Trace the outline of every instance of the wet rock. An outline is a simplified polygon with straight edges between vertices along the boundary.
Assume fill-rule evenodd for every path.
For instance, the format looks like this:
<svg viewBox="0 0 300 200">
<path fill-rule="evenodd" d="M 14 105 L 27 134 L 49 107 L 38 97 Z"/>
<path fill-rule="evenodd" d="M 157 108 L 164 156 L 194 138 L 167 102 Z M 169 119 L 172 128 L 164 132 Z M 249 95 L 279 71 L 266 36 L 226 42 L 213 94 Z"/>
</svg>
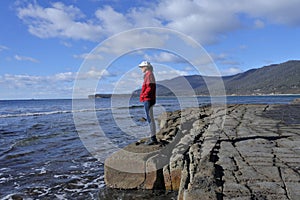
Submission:
<svg viewBox="0 0 300 200">
<path fill-rule="evenodd" d="M 113 154 L 112 156 L 105 160 L 105 181 L 107 186 L 112 188 L 129 189 L 152 189 L 150 185 L 154 186 L 154 184 L 156 177 L 156 163 L 151 163 L 150 158 L 156 155 L 157 150 L 159 150 L 159 145 L 152 145 L 152 146 L 131 144 L 123 149 Z"/>
<path fill-rule="evenodd" d="M 293 104 L 300 104 L 300 98 L 297 98 L 293 100 L 292 103 Z"/>
<path fill-rule="evenodd" d="M 21 195 L 17 194 L 13 194 L 10 198 L 13 200 L 23 200 L 23 197 Z"/>
<path fill-rule="evenodd" d="M 140 117 L 138 121 L 142 122 L 146 122 L 148 120 L 144 117 L 141 117 L 141 119 Z"/>
</svg>

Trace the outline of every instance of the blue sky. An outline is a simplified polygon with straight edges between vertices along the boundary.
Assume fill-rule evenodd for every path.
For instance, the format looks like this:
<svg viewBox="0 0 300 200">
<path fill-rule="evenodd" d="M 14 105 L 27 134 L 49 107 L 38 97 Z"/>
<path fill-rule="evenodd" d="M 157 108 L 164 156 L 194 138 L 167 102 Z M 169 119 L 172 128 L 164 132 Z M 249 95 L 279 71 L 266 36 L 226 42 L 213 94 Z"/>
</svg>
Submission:
<svg viewBox="0 0 300 200">
<path fill-rule="evenodd" d="M 154 65 L 157 80 L 169 79 L 181 75 L 191 75 L 195 74 L 210 75 L 231 75 L 271 64 L 284 62 L 290 60 L 299 60 L 300 32 L 300 1 L 296 0 L 249 1 L 243 0 L 217 0 L 213 1 L 205 0 L 186 1 L 174 0 L 159 0 L 148 2 L 139 0 L 135 1 L 123 0 L 76 0 L 60 1 L 26 0 L 19 1 L 3 0 L 0 3 L 0 99 L 57 98 L 72 98 L 75 81 L 79 79 L 84 81 L 81 96 L 86 97 L 89 93 L 120 91 L 126 93 L 138 88 L 141 83 L 142 75 L 136 66 L 143 60 L 147 59 Z M 167 34 L 161 34 L 136 32 L 132 35 L 127 35 L 123 32 L 145 27 L 165 28 L 179 33 L 201 45 L 212 59 L 218 73 L 208 73 L 197 70 L 178 56 L 177 52 L 163 51 L 167 40 L 171 41 Z M 110 66 L 104 65 L 104 60 L 111 57 L 114 59 Z M 152 49 L 143 49 L 152 45 L 160 48 Z M 128 52 L 120 51 L 127 48 Z M 109 46 L 105 41 L 110 40 Z M 107 47 L 104 52 L 103 44 Z M 91 54 L 94 50 L 98 54 Z M 113 37 L 114 41 L 109 39 Z"/>
</svg>

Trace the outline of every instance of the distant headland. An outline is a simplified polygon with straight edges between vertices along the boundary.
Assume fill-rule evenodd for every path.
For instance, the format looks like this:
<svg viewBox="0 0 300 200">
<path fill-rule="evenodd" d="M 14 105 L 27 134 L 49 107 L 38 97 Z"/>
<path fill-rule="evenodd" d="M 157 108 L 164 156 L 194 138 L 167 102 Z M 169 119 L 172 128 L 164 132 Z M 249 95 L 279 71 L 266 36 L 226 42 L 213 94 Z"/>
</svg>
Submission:
<svg viewBox="0 0 300 200">
<path fill-rule="evenodd" d="M 210 95 L 210 91 L 208 89 L 208 85 L 215 90 L 218 89 L 217 85 L 213 85 L 221 79 L 223 80 L 226 95 L 240 96 L 247 95 L 268 95 L 291 94 L 300 94 L 300 83 L 299 79 L 300 75 L 300 61 L 296 60 L 291 60 L 280 64 L 274 64 L 255 69 L 252 69 L 245 72 L 234 75 L 218 77 L 214 76 L 203 76 L 199 75 L 179 76 L 169 80 L 157 81 L 157 96 L 195 96 L 193 95 L 202 96 L 206 96 Z M 95 94 L 93 95 L 89 95 L 89 98 L 108 98 L 112 97 L 112 94 Z M 115 96 L 128 96 L 129 95 L 133 97 L 139 96 L 141 90 L 136 90 L 129 94 L 113 94 Z M 217 94 L 216 90 L 213 94 Z"/>
<path fill-rule="evenodd" d="M 111 98 L 112 96 L 115 97 L 127 97 L 132 95 L 130 94 L 94 94 L 92 95 L 88 95 L 89 100 L 90 99 L 101 98 Z"/>
</svg>

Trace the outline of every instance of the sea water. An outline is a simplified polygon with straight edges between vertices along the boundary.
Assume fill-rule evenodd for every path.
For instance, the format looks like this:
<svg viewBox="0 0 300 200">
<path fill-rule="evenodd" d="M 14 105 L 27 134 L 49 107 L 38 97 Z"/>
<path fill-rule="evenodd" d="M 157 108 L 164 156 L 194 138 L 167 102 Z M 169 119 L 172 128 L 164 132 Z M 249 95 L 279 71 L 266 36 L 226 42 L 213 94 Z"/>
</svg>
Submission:
<svg viewBox="0 0 300 200">
<path fill-rule="evenodd" d="M 104 175 L 104 159 L 115 151 L 143 137 L 148 137 L 148 124 L 141 119 L 145 116 L 143 106 L 137 98 L 126 99 L 121 98 L 83 99 L 73 101 L 69 99 L 29 100 L 0 100 L 0 199 L 9 199 L 13 197 L 21 197 L 25 199 L 158 199 L 163 195 L 164 199 L 176 199 L 176 193 L 161 194 L 150 192 L 105 190 Z M 155 117 L 165 111 L 172 111 L 185 108 L 195 104 L 204 105 L 211 103 L 211 97 L 183 97 L 179 99 L 174 97 L 159 97 L 154 109 Z M 266 103 L 271 104 L 288 104 L 294 99 L 300 97 L 296 95 L 286 95 L 284 96 L 239 96 L 227 97 L 224 101 L 228 104 L 237 104 L 241 103 L 256 104 Z M 79 112 L 82 119 L 79 123 L 74 118 Z M 91 151 L 93 145 L 97 146 L 97 156 Z M 91 119 L 91 113 L 96 116 L 96 122 Z M 83 138 L 87 135 L 89 136 L 90 144 Z M 91 143 L 95 140 L 99 143 Z"/>
</svg>

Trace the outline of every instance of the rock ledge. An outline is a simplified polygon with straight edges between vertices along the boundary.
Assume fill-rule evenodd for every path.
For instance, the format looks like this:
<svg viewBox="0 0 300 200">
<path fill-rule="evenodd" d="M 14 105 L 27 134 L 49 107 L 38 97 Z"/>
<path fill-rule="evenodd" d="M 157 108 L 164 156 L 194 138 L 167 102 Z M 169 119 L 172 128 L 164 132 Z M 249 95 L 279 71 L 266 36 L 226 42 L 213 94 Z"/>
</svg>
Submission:
<svg viewBox="0 0 300 200">
<path fill-rule="evenodd" d="M 162 144 L 150 146 L 143 145 L 143 141 L 132 144 L 115 153 L 105 161 L 105 180 L 107 187 L 123 189 L 157 189 L 178 191 L 178 199 L 190 200 L 195 199 L 293 199 L 300 199 L 300 138 L 299 134 L 300 126 L 300 105 L 296 100 L 293 104 L 285 105 L 229 105 L 225 107 L 211 107 L 191 108 L 181 111 L 163 113 L 158 120 L 161 129 L 157 135 Z"/>
</svg>

